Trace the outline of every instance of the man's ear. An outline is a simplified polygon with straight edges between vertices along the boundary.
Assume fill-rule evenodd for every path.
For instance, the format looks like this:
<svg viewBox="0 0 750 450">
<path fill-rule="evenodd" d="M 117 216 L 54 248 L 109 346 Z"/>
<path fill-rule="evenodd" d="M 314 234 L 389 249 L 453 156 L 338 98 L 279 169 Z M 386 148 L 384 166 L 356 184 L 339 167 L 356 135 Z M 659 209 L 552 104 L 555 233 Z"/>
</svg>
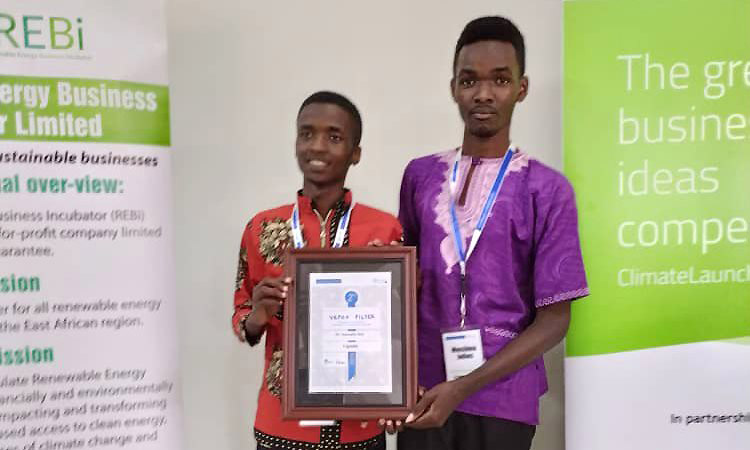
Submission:
<svg viewBox="0 0 750 450">
<path fill-rule="evenodd" d="M 521 77 L 519 93 L 517 98 L 517 102 L 521 102 L 525 99 L 528 94 L 529 85 L 529 81 L 528 77 L 525 75 Z"/>
<path fill-rule="evenodd" d="M 350 159 L 351 165 L 355 165 L 359 163 L 361 158 L 361 146 L 358 145 L 354 147 L 352 155 Z"/>
</svg>

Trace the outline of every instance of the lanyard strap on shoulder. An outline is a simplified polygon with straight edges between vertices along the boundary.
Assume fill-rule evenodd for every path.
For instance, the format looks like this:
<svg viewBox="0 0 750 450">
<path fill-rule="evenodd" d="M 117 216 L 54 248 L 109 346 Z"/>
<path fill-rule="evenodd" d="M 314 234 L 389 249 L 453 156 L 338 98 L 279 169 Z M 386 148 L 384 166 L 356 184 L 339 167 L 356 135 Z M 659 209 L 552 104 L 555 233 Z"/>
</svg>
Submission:
<svg viewBox="0 0 750 450">
<path fill-rule="evenodd" d="M 464 250 L 464 245 L 460 230 L 456 208 L 456 194 L 459 171 L 459 164 L 462 154 L 462 149 L 458 150 L 456 156 L 451 172 L 449 183 L 450 191 L 450 210 L 453 234 L 453 238 L 458 256 L 461 278 L 461 301 L 460 305 L 461 323 L 461 328 L 464 327 L 467 313 L 466 308 L 465 282 L 466 274 L 466 262 L 473 252 L 481 236 L 495 202 L 499 193 L 510 162 L 514 154 L 515 148 L 511 145 L 506 152 L 482 210 L 478 221 L 472 235 L 468 250 Z"/>
<path fill-rule="evenodd" d="M 344 215 L 339 221 L 333 245 L 334 248 L 342 248 L 346 234 L 348 230 L 352 211 L 355 205 L 353 198 L 349 207 Z M 295 248 L 304 248 L 304 240 L 302 235 L 299 214 L 299 207 L 298 202 L 295 202 L 291 218 L 291 228 L 294 245 Z"/>
</svg>

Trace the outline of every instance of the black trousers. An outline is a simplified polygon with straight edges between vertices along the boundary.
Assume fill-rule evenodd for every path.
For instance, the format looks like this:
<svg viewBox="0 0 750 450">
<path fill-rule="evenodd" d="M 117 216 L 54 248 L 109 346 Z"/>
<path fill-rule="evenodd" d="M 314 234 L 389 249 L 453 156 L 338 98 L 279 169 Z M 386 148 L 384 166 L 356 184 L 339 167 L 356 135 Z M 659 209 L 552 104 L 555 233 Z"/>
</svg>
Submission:
<svg viewBox="0 0 750 450">
<path fill-rule="evenodd" d="M 480 416 L 458 412 L 453 412 L 442 427 L 423 430 L 406 429 L 398 434 L 398 450 L 529 450 L 536 430 L 535 426 L 503 419 Z"/>
</svg>

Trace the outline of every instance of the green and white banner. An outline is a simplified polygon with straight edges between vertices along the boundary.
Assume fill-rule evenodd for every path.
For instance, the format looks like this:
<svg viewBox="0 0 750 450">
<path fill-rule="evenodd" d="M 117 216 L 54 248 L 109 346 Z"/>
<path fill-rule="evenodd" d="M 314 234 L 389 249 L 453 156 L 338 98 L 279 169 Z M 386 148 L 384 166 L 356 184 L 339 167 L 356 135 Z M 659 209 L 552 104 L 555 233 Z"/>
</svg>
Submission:
<svg viewBox="0 0 750 450">
<path fill-rule="evenodd" d="M 4 0 L 0 5 L 0 449 L 12 450 L 88 449 L 92 448 L 181 449 L 174 279 L 170 138 L 164 2 L 155 0 L 103 1 Z"/>
<path fill-rule="evenodd" d="M 575 306 L 566 348 L 566 437 L 568 450 L 693 449 L 746 450 L 750 444 L 750 166 L 750 4 L 745 0 L 629 0 L 573 0 L 564 4 L 564 167 L 577 192 L 583 248 L 592 295 Z"/>
</svg>

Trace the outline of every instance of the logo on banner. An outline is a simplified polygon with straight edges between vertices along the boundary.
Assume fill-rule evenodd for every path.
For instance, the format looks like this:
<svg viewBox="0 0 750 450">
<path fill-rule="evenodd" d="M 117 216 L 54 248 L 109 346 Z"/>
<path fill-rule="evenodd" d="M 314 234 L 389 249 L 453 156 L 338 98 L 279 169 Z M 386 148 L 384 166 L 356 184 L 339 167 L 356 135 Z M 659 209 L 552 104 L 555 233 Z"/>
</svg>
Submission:
<svg viewBox="0 0 750 450">
<path fill-rule="evenodd" d="M 36 54 L 40 51 L 52 51 L 68 53 L 72 51 L 77 54 L 85 50 L 84 27 L 83 18 L 79 17 L 74 18 L 55 16 L 9 14 L 0 10 L 0 56 L 7 56 L 11 57 L 23 56 L 15 51 L 34 51 L 25 56 Z"/>
</svg>

